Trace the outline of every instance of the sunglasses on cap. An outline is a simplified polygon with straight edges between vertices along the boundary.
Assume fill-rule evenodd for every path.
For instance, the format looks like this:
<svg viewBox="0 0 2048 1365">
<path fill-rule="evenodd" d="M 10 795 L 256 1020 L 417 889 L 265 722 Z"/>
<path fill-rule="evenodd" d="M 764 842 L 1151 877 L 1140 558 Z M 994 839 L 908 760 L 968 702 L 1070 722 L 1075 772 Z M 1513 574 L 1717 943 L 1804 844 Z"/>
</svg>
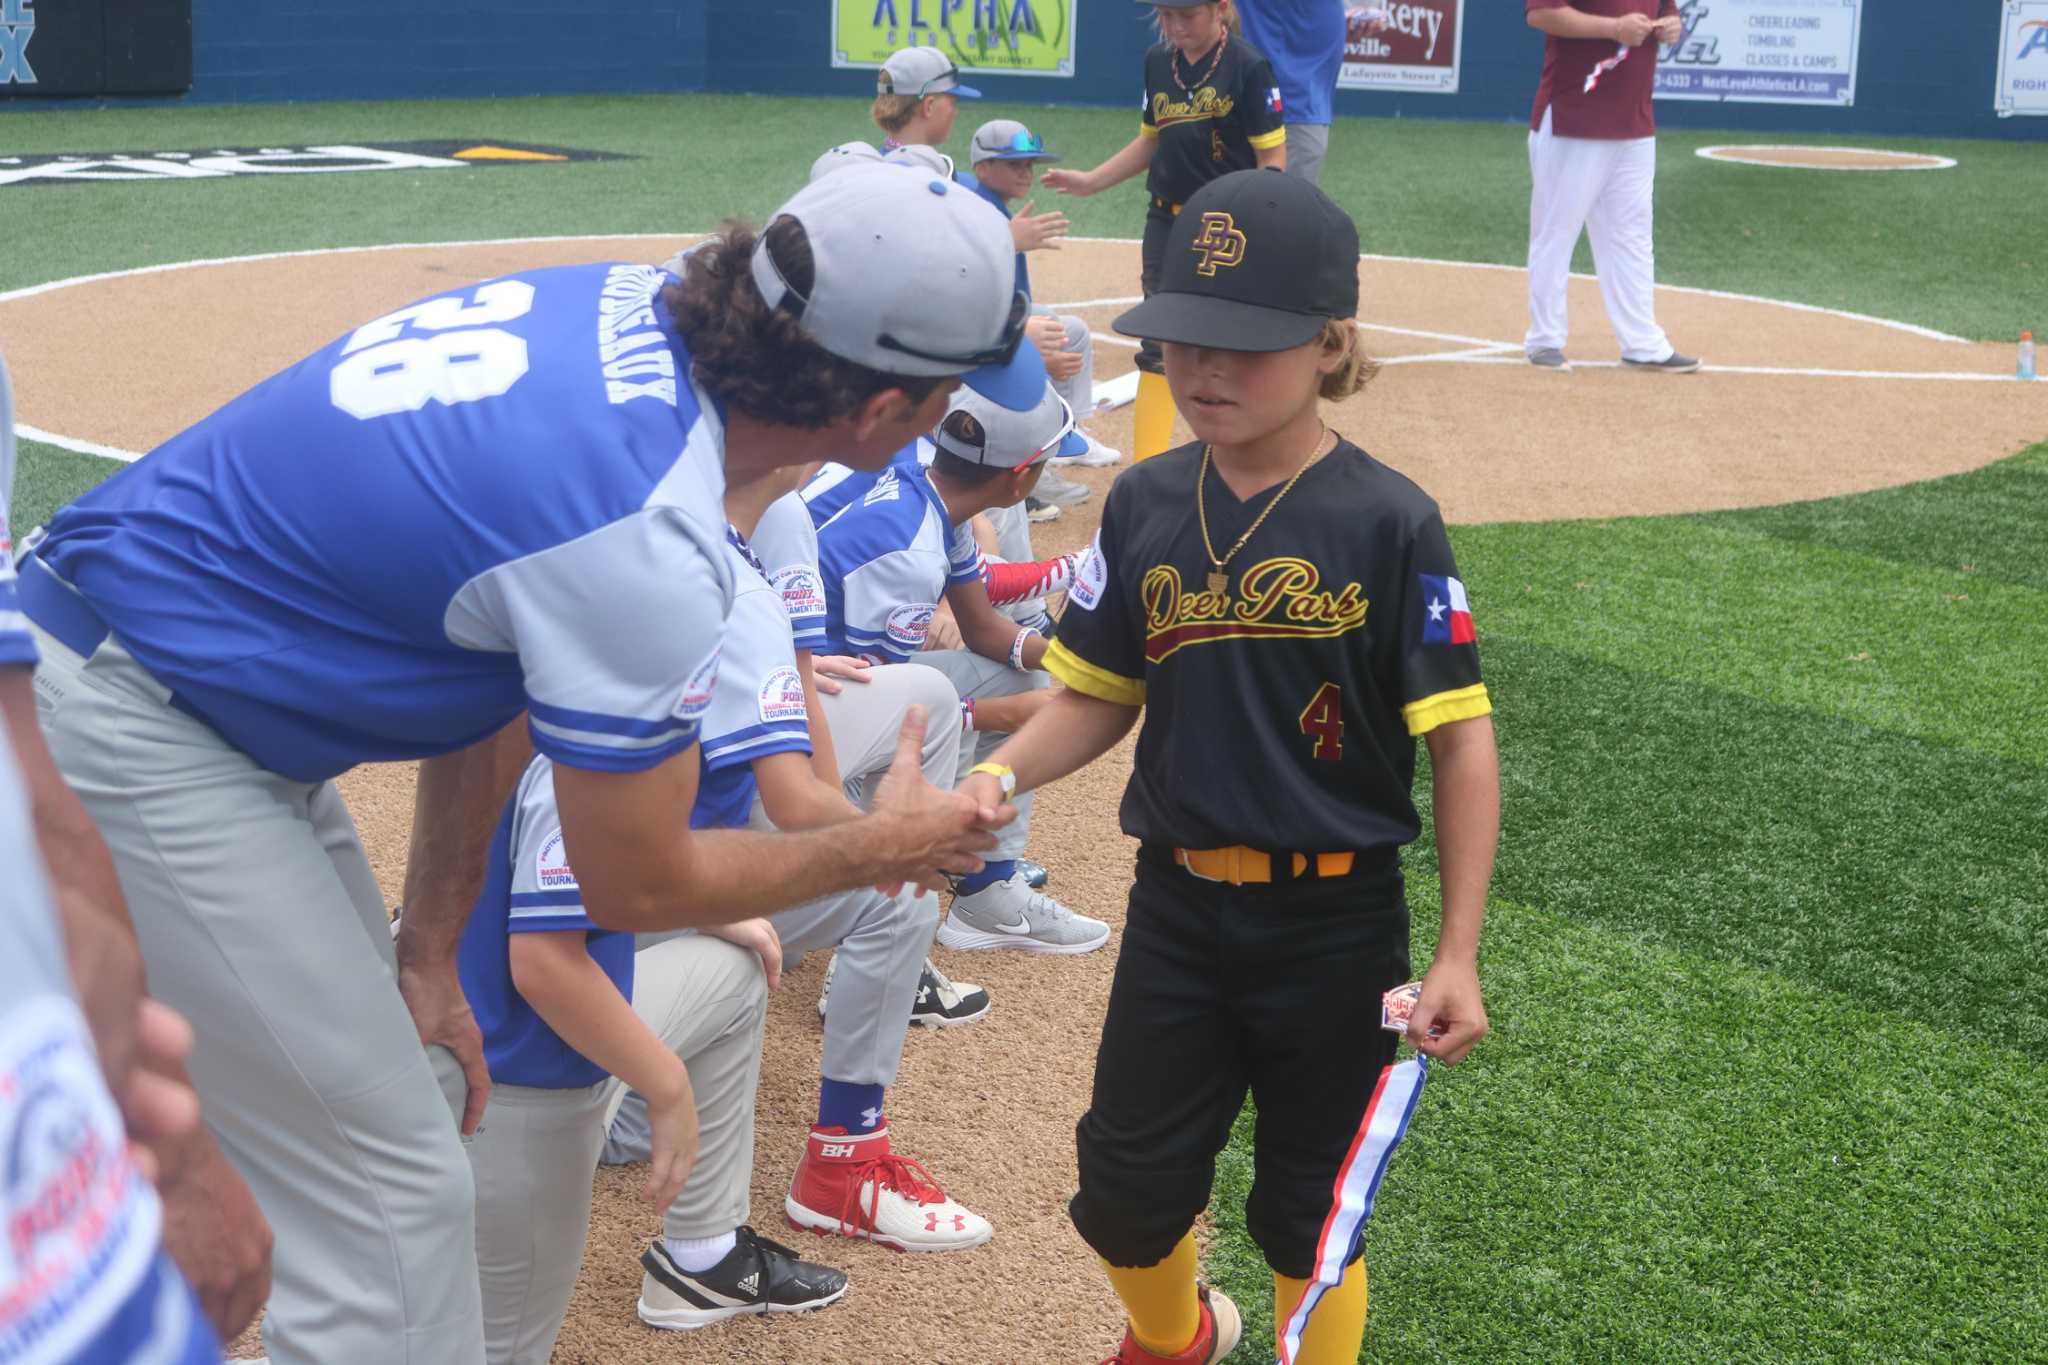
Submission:
<svg viewBox="0 0 2048 1365">
<path fill-rule="evenodd" d="M 1041 155 L 1045 153 L 1045 145 L 1042 137 L 1025 129 L 1020 129 L 1005 141 L 993 144 L 976 139 L 976 147 L 992 153 L 1012 153 L 1030 155 Z"/>
<path fill-rule="evenodd" d="M 1009 315 L 1000 338 L 990 347 L 965 354 L 946 354 L 919 349 L 903 342 L 886 332 L 877 337 L 876 344 L 880 347 L 928 361 L 961 366 L 967 369 L 976 369 L 984 366 L 1008 364 L 1016 354 L 1030 316 L 1030 297 L 1020 289 L 1014 294 Z"/>
<path fill-rule="evenodd" d="M 950 89 L 933 92 L 931 88 L 935 83 L 950 80 L 957 86 L 959 82 L 959 72 L 957 66 L 949 64 L 946 69 L 924 82 L 915 93 L 919 99 L 933 93 L 953 93 Z"/>
</svg>

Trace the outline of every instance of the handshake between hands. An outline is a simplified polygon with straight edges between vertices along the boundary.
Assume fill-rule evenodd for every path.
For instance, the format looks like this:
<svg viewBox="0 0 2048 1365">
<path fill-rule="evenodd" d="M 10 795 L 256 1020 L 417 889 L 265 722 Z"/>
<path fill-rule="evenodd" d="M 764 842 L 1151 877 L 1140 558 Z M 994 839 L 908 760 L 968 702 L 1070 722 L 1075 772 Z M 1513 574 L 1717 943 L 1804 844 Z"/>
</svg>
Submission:
<svg viewBox="0 0 2048 1365">
<path fill-rule="evenodd" d="M 948 877 L 980 871 L 984 864 L 982 854 L 996 846 L 995 832 L 1014 820 L 1018 812 L 995 791 L 985 775 L 973 775 L 955 791 L 936 787 L 924 777 L 921 762 L 927 719 L 923 707 L 912 706 L 906 715 L 893 761 L 883 779 L 874 804 L 874 828 L 882 842 L 877 851 L 890 877 L 877 887 L 890 895 L 905 885 L 936 891 L 944 886 Z"/>
</svg>

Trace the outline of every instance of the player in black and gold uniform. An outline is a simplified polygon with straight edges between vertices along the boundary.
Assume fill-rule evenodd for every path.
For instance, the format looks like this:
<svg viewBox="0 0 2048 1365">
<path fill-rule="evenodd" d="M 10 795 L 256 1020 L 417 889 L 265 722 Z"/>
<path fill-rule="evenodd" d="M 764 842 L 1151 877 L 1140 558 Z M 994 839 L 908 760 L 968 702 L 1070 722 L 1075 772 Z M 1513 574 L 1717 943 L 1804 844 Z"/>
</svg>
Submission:
<svg viewBox="0 0 2048 1365">
<path fill-rule="evenodd" d="M 1161 41 L 1147 51 L 1144 69 L 1144 101 L 1139 135 L 1108 160 L 1089 171 L 1049 170 L 1041 177 L 1046 186 L 1064 194 L 1092 195 L 1146 171 L 1149 203 L 1141 251 L 1141 289 L 1148 298 L 1157 286 L 1168 234 L 1183 204 L 1202 186 L 1223 175 L 1251 168 L 1285 168 L 1286 138 L 1279 87 L 1269 61 L 1243 37 L 1232 0 L 1140 0 L 1155 5 Z M 1136 361 L 1141 374 L 1135 421 L 1134 458 L 1141 460 L 1160 453 L 1171 436 L 1173 405 L 1161 372 L 1160 351 L 1154 339 L 1146 338 Z"/>
<path fill-rule="evenodd" d="M 1102 1260 L 1131 1320 L 1118 1362 L 1215 1362 L 1236 1344 L 1240 1319 L 1226 1297 L 1197 1287 L 1191 1225 L 1208 1201 L 1214 1162 L 1248 1091 L 1256 1101 L 1255 1171 L 1246 1224 L 1275 1273 L 1277 1355 L 1290 1365 L 1356 1361 L 1366 1314 L 1361 1239 L 1379 1179 L 1419 1094 L 1426 1061 L 1395 1062 L 1396 1037 L 1381 1028 L 1381 994 L 1409 978 L 1409 920 L 1398 853 L 1421 829 L 1411 793 L 1418 736 L 1430 747 L 1443 898 L 1443 931 L 1407 1033 L 1426 1057 L 1454 1064 L 1487 1031 L 1475 954 L 1498 828 L 1499 788 L 1492 724 L 1467 602 L 1437 506 L 1419 488 L 1322 424 L 1317 399 L 1347 397 L 1371 372 L 1355 338 L 1357 230 L 1320 190 L 1295 177 L 1251 170 L 1215 180 L 1191 197 L 1167 245 L 1160 290 L 1115 325 L 1160 340 L 1174 399 L 1200 440 L 1130 470 L 1112 485 L 1098 538 L 1078 570 L 1047 666 L 1067 688 L 961 788 L 987 802 L 1058 779 L 1106 751 L 1144 715 L 1121 825 L 1142 843 L 1089 1108 L 1077 1129 L 1080 1182 L 1072 1219 Z"/>
</svg>

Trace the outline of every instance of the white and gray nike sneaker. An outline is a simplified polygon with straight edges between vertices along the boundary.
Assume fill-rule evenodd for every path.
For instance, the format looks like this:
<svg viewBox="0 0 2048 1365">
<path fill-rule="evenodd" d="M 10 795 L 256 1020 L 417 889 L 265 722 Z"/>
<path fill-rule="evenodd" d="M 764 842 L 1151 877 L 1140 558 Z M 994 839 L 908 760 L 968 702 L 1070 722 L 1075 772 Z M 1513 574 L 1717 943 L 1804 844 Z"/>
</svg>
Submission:
<svg viewBox="0 0 2048 1365">
<path fill-rule="evenodd" d="M 936 942 L 954 949 L 1013 949 L 1046 954 L 1078 954 L 1095 950 L 1109 940 L 1108 924 L 1079 915 L 1051 897 L 1030 888 L 1020 873 L 970 894 L 956 894 L 947 917 L 937 931 Z"/>
</svg>

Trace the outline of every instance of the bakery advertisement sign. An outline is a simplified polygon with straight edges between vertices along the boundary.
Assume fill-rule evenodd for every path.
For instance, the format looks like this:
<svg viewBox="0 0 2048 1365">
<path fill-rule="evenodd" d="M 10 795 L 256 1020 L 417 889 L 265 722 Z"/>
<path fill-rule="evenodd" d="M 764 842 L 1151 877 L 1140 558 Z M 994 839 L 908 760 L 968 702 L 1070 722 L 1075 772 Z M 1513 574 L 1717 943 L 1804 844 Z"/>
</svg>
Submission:
<svg viewBox="0 0 2048 1365">
<path fill-rule="evenodd" d="M 1680 6 L 1681 33 L 1678 40 L 1661 48 L 1654 96 L 1666 99 L 1847 107 L 1853 105 L 1862 0 L 1683 0 Z"/>
<path fill-rule="evenodd" d="M 2004 0 L 1995 92 L 1995 109 L 2000 118 L 2021 115 L 2048 115 L 2048 0 Z"/>
<path fill-rule="evenodd" d="M 1337 84 L 1340 89 L 1454 94 L 1458 91 L 1465 0 L 1368 0 L 1347 6 L 1347 39 Z"/>
</svg>

